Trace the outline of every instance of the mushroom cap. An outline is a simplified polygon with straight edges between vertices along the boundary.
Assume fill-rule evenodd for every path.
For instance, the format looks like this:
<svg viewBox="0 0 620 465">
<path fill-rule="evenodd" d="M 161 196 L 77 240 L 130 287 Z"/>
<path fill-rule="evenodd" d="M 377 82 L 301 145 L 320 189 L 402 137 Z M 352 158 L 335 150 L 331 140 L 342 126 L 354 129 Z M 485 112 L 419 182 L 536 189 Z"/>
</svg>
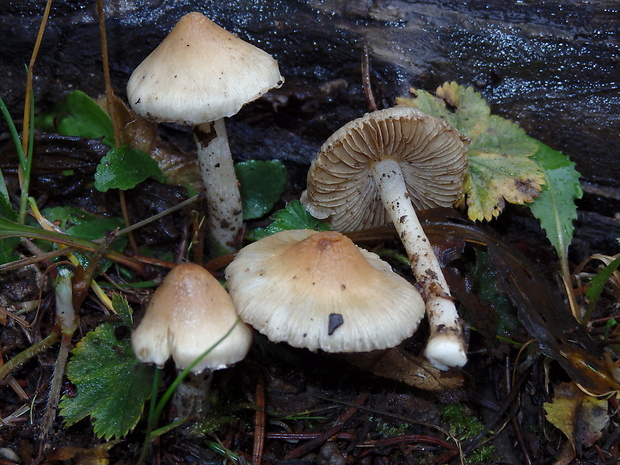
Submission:
<svg viewBox="0 0 620 465">
<path fill-rule="evenodd" d="M 419 293 L 412 284 L 393 271 L 390 266 L 375 254 L 359 248 L 347 237 L 335 231 L 321 232 L 310 230 L 289 230 L 276 233 L 243 248 L 226 270 L 229 292 L 243 320 L 275 342 L 284 341 L 295 347 L 332 352 L 362 352 L 393 347 L 414 333 L 424 314 L 425 305 Z"/>
<path fill-rule="evenodd" d="M 308 175 L 307 189 L 302 195 L 301 202 L 314 217 L 328 220 L 332 228 L 339 231 L 356 230 L 379 226 L 391 222 L 382 202 L 376 183 L 371 172 L 372 163 L 387 158 L 395 160 L 400 164 L 411 201 L 416 209 L 452 206 L 462 195 L 463 182 L 468 163 L 465 143 L 467 139 L 442 119 L 431 116 L 410 107 L 395 107 L 373 112 L 346 124 L 326 140 L 312 163 Z"/>
<path fill-rule="evenodd" d="M 196 125 L 235 115 L 243 105 L 258 98 L 272 88 L 281 86 L 283 82 L 277 63 L 269 54 L 231 34 L 200 13 L 192 12 L 182 17 L 164 40 L 132 73 L 127 86 L 128 101 L 136 113 L 156 121 L 176 122 L 188 125 Z"/>
<path fill-rule="evenodd" d="M 229 335 L 209 352 L 192 370 L 195 374 L 207 369 L 221 369 L 244 358 L 250 347 L 252 340 L 252 330 L 239 319 L 232 301 L 224 288 L 207 270 L 197 264 L 185 263 L 174 267 L 153 295 L 142 320 L 132 335 L 132 347 L 139 361 L 162 366 L 171 355 L 178 369 L 184 369 L 226 334 L 235 325 Z"/>
</svg>

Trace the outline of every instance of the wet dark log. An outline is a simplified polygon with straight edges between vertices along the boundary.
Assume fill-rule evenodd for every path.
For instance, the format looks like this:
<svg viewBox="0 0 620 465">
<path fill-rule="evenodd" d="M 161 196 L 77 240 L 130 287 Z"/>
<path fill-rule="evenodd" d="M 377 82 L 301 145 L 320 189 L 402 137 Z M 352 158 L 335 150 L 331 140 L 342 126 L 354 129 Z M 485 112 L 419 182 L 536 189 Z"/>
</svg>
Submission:
<svg viewBox="0 0 620 465">
<path fill-rule="evenodd" d="M 275 55 L 287 80 L 285 87 L 238 116 L 235 120 L 265 127 L 265 121 L 275 122 L 277 140 L 292 138 L 290 143 L 269 145 L 277 156 L 306 162 L 321 142 L 343 123 L 367 111 L 360 75 L 361 50 L 365 44 L 370 51 L 371 79 L 380 106 L 392 105 L 396 96 L 405 95 L 410 86 L 432 90 L 442 82 L 454 80 L 478 88 L 497 113 L 519 122 L 533 136 L 571 156 L 588 182 L 614 188 L 620 175 L 620 75 L 619 12 L 616 0 L 593 0 L 589 2 L 473 0 L 386 1 L 350 0 L 265 0 L 201 1 L 117 0 L 107 3 L 107 23 L 112 75 L 117 91 L 122 97 L 127 78 L 136 65 L 156 46 L 182 14 L 194 10 L 203 11 L 220 24 Z M 57 100 L 66 90 L 79 88 L 93 95 L 103 92 L 98 28 L 93 0 L 67 0 L 55 3 L 36 68 L 35 94 L 41 105 Z M 14 113 L 19 112 L 24 90 L 24 65 L 28 63 L 44 4 L 28 0 L 10 0 L 0 3 L 0 93 Z M 245 137 L 235 143 L 243 151 L 257 146 L 244 144 Z"/>
</svg>

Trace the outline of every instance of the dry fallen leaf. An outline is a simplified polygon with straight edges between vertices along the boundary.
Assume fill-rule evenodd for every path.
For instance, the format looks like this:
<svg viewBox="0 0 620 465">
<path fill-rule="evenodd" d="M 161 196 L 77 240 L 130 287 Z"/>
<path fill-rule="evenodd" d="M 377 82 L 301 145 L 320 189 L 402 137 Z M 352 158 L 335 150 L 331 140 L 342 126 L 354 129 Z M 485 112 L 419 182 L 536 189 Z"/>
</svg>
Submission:
<svg viewBox="0 0 620 465">
<path fill-rule="evenodd" d="M 587 395 L 572 382 L 570 383 L 563 383 L 556 389 L 553 401 L 544 404 L 547 420 L 564 433 L 571 443 L 579 456 L 582 449 L 592 446 L 602 436 L 602 431 L 609 422 L 608 401 Z"/>
<path fill-rule="evenodd" d="M 359 368 L 369 372 L 377 376 L 400 381 L 410 386 L 429 391 L 438 391 L 455 390 L 461 388 L 464 381 L 461 371 L 441 371 L 432 366 L 426 359 L 416 356 L 398 348 L 392 348 L 384 350 L 366 353 L 344 354 L 340 357 L 349 363 Z"/>
</svg>

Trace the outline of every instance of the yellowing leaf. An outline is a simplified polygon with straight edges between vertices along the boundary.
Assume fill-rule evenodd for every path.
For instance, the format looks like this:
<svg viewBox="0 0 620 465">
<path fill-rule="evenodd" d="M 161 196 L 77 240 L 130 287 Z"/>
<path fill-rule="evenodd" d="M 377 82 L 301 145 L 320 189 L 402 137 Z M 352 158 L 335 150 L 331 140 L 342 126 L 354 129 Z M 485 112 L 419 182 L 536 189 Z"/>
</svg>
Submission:
<svg viewBox="0 0 620 465">
<path fill-rule="evenodd" d="M 553 401 L 543 405 L 547 420 L 564 433 L 567 437 L 575 450 L 593 445 L 601 436 L 601 432 L 610 420 L 607 411 L 607 400 L 588 396 L 573 383 L 562 383 L 556 390 Z"/>
<path fill-rule="evenodd" d="M 496 115 L 491 114 L 489 106 L 479 93 L 470 87 L 464 87 L 453 82 L 446 83 L 437 89 L 435 96 L 420 90 L 415 90 L 416 97 L 411 99 L 403 98 L 397 99 L 397 104 L 415 107 L 428 114 L 446 119 L 449 123 L 470 139 L 468 148 L 469 164 L 469 172 L 465 179 L 464 192 L 470 220 L 490 220 L 502 211 L 506 202 L 520 204 L 531 202 L 539 193 L 544 183 L 544 172 L 532 157 L 539 150 L 536 141 L 528 137 L 518 125 Z"/>
</svg>

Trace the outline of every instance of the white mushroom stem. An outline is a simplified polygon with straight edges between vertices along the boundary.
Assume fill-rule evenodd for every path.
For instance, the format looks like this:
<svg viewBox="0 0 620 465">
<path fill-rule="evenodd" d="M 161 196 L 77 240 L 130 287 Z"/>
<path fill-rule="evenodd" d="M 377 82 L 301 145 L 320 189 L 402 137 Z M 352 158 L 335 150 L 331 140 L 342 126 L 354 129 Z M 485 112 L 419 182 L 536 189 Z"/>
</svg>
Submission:
<svg viewBox="0 0 620 465">
<path fill-rule="evenodd" d="M 373 174 L 383 202 L 393 222 L 410 260 L 414 276 L 423 289 L 425 295 L 426 309 L 430 327 L 430 336 L 424 354 L 437 369 L 446 370 L 450 367 L 463 366 L 467 361 L 462 324 L 438 260 L 417 216 L 408 194 L 402 172 L 397 162 L 391 158 L 372 163 Z"/>
<path fill-rule="evenodd" d="M 194 135 L 197 145 L 197 154 L 201 175 L 205 186 L 208 211 L 207 220 L 208 233 L 213 243 L 210 248 L 214 252 L 230 252 L 237 249 L 240 245 L 243 233 L 242 204 L 238 183 L 228 142 L 224 119 L 222 118 L 214 122 L 204 123 L 194 127 Z"/>
</svg>

